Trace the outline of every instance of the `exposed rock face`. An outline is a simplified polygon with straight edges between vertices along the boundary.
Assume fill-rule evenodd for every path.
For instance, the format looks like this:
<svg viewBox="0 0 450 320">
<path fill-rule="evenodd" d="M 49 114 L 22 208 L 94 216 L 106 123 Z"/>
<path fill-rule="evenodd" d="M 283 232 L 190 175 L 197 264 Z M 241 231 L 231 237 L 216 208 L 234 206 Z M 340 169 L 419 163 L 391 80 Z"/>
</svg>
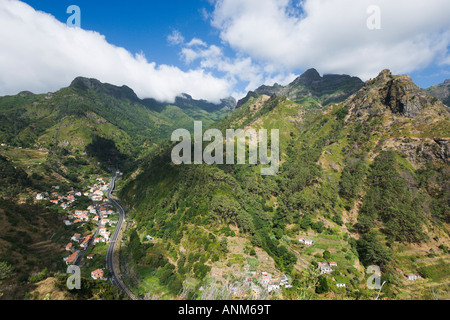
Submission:
<svg viewBox="0 0 450 320">
<path fill-rule="evenodd" d="M 392 138 L 385 141 L 382 147 L 382 150 L 394 149 L 400 152 L 406 156 L 409 162 L 417 168 L 423 165 L 428 161 L 450 164 L 450 139 L 438 138 L 433 139 L 427 138 L 397 137 L 399 138 Z"/>
<path fill-rule="evenodd" d="M 414 118 L 418 116 L 425 107 L 439 103 L 434 99 L 428 95 L 414 83 L 410 77 L 406 75 L 397 76 L 392 74 L 389 70 L 383 70 L 375 79 L 368 81 L 365 85 L 357 94 L 353 96 L 348 103 L 357 117 L 361 117 L 363 114 L 373 112 L 378 107 L 382 109 L 387 108 L 394 114 L 410 118 Z"/>
<path fill-rule="evenodd" d="M 394 113 L 400 114 L 406 117 L 411 118 L 416 117 L 421 112 L 423 105 L 432 104 L 431 100 L 418 86 L 414 84 L 409 76 L 398 76 L 400 77 L 392 78 L 388 81 L 386 86 L 380 90 L 381 96 L 386 98 L 384 102 L 391 110 Z"/>
<path fill-rule="evenodd" d="M 435 143 L 439 145 L 439 150 L 437 153 L 437 154 L 444 162 L 449 163 L 450 163 L 450 139 L 438 138 L 436 138 L 434 139 Z"/>
<path fill-rule="evenodd" d="M 286 87 L 277 84 L 270 86 L 263 85 L 254 91 L 249 93 L 245 98 L 238 102 L 237 108 L 243 105 L 252 97 L 256 97 L 262 95 L 272 96 L 274 95 L 287 97 L 295 102 L 301 103 L 306 98 L 312 98 L 316 100 L 322 105 L 326 105 L 330 103 L 343 101 L 363 87 L 364 83 L 360 78 L 344 75 L 324 75 L 323 77 L 314 69 L 309 69 Z"/>
<path fill-rule="evenodd" d="M 427 162 L 450 164 L 450 149 L 447 124 L 450 116 L 450 109 L 437 99 L 429 96 L 413 82 L 409 76 L 403 75 L 394 75 L 388 70 L 384 70 L 374 79 L 366 82 L 365 86 L 343 104 L 349 108 L 349 113 L 346 118 L 346 123 L 366 123 L 374 119 L 381 120 L 379 128 L 374 129 L 379 136 L 385 134 L 386 140 L 381 139 L 378 147 L 382 150 L 394 149 L 404 154 L 410 163 L 419 168 Z"/>
<path fill-rule="evenodd" d="M 237 106 L 236 104 L 236 109 L 240 108 L 240 107 L 246 103 L 252 98 L 256 98 L 260 95 L 255 92 L 251 91 L 250 90 L 246 97 L 238 101 Z"/>
</svg>

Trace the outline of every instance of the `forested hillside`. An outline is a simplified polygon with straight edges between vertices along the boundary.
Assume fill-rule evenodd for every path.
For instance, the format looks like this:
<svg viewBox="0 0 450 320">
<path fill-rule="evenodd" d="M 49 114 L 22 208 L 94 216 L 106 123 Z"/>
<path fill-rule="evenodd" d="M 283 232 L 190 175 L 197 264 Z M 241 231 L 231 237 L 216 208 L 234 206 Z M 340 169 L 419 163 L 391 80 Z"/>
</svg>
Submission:
<svg viewBox="0 0 450 320">
<path fill-rule="evenodd" d="M 280 129 L 281 169 L 276 176 L 260 176 L 259 165 L 174 165 L 170 159 L 171 148 L 164 149 L 143 164 L 138 175 L 122 187 L 121 196 L 130 208 L 136 229 L 128 257 L 136 265 L 134 278 L 145 280 L 154 279 L 176 296 L 180 290 L 202 297 L 195 289 L 237 285 L 227 274 L 235 274 L 234 281 L 247 263 L 253 271 L 285 274 L 293 279 L 294 286 L 283 295 L 304 296 L 305 281 L 309 279 L 319 287 L 325 282 L 314 276 L 318 262 L 337 261 L 339 266 L 335 274 L 349 283 L 343 294 L 349 297 L 370 297 L 364 286 L 365 267 L 374 264 L 380 266 L 389 282 L 383 292 L 387 297 L 396 298 L 404 284 L 404 272 L 418 272 L 429 265 L 409 261 L 413 253 L 419 253 L 414 259 L 423 259 L 428 255 L 449 259 L 446 250 L 449 244 L 449 108 L 436 99 L 428 96 L 406 76 L 395 76 L 385 69 L 376 79 L 369 81 L 356 93 L 341 103 L 333 103 L 322 109 L 296 103 L 285 96 L 250 95 L 231 115 L 213 126 L 223 131 L 228 128 Z M 306 247 L 299 244 L 299 237 L 312 237 L 316 243 Z M 422 296 L 431 293 L 425 289 L 407 294 Z M 448 278 L 438 288 L 442 294 L 448 287 Z M 137 290 L 145 290 L 140 282 L 130 280 Z M 147 235 L 156 239 L 147 244 Z"/>
</svg>

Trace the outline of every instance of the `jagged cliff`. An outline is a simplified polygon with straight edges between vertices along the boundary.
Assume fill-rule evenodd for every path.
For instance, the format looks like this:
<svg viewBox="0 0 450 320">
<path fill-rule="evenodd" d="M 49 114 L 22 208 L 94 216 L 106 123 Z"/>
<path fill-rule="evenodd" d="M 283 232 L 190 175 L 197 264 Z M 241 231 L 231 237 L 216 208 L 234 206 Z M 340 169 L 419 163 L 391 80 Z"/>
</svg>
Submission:
<svg viewBox="0 0 450 320">
<path fill-rule="evenodd" d="M 347 75 L 327 75 L 321 76 L 316 69 L 309 69 L 290 84 L 284 87 L 278 84 L 271 86 L 264 85 L 258 88 L 254 91 L 249 92 L 245 98 L 238 102 L 238 108 L 246 102 L 252 97 L 263 95 L 273 96 L 273 95 L 286 97 L 295 102 L 308 105 L 308 106 L 321 107 L 334 102 L 341 102 L 360 89 L 364 84 L 362 80 L 356 77 L 352 77 Z"/>
</svg>

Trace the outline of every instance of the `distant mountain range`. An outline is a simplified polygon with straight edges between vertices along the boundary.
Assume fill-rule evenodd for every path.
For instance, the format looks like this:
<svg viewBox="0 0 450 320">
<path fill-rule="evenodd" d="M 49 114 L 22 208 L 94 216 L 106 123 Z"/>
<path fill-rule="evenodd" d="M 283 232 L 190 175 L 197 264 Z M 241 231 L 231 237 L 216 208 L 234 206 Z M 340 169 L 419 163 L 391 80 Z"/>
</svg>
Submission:
<svg viewBox="0 0 450 320">
<path fill-rule="evenodd" d="M 290 84 L 284 87 L 278 84 L 271 86 L 264 85 L 253 91 L 249 92 L 247 96 L 238 102 L 237 109 L 250 99 L 250 97 L 254 97 L 262 95 L 266 95 L 270 96 L 274 95 L 286 97 L 295 102 L 310 107 L 321 107 L 334 102 L 341 102 L 363 87 L 364 83 L 360 78 L 344 75 L 327 75 L 321 76 L 316 69 L 309 69 Z"/>
<path fill-rule="evenodd" d="M 439 99 L 445 104 L 450 107 L 450 79 L 448 79 L 444 81 L 444 83 L 433 86 L 425 90 L 426 93 L 430 95 Z"/>
<path fill-rule="evenodd" d="M 231 98 L 225 100 L 218 105 L 194 99 L 186 94 L 177 98 L 175 104 L 161 103 L 151 99 L 140 100 L 131 88 L 125 86 L 119 87 L 103 83 L 95 79 L 79 78 L 75 79 L 70 86 L 54 93 L 42 94 L 37 95 L 26 91 L 22 92 L 15 96 L 0 97 L 0 141 L 5 144 L 26 147 L 33 147 L 50 149 L 54 147 L 66 148 L 71 152 L 83 153 L 85 148 L 96 137 L 114 140 L 120 150 L 127 153 L 135 153 L 143 148 L 149 148 L 153 144 L 162 140 L 168 140 L 172 131 L 180 126 L 191 128 L 194 120 L 202 120 L 208 125 L 222 118 L 235 107 L 235 100 Z"/>
</svg>

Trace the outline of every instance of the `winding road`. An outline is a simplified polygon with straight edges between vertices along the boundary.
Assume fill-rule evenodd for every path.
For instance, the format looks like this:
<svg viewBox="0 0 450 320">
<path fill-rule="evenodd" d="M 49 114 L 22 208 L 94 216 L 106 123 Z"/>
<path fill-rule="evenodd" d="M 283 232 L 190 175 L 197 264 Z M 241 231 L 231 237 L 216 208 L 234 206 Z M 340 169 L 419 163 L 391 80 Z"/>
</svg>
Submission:
<svg viewBox="0 0 450 320">
<path fill-rule="evenodd" d="M 125 285 L 120 278 L 120 266 L 115 264 L 114 256 L 116 252 L 116 245 L 120 236 L 124 220 L 125 222 L 125 212 L 123 208 L 113 199 L 111 195 L 115 187 L 115 183 L 118 177 L 117 172 L 115 172 L 110 184 L 110 188 L 108 189 L 107 196 L 108 200 L 116 207 L 119 213 L 119 220 L 113 235 L 110 239 L 109 246 L 107 252 L 106 263 L 106 267 L 110 272 L 111 282 L 121 290 L 132 300 L 139 300 Z"/>
</svg>

